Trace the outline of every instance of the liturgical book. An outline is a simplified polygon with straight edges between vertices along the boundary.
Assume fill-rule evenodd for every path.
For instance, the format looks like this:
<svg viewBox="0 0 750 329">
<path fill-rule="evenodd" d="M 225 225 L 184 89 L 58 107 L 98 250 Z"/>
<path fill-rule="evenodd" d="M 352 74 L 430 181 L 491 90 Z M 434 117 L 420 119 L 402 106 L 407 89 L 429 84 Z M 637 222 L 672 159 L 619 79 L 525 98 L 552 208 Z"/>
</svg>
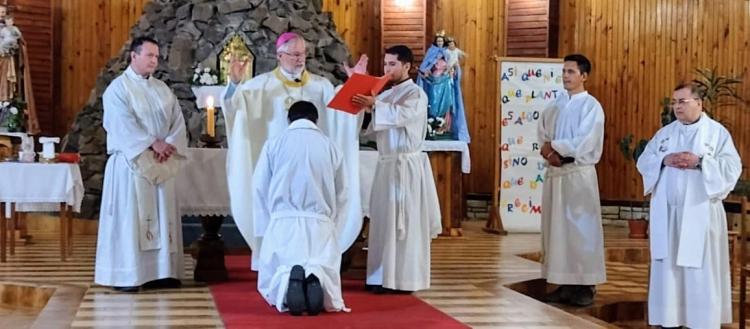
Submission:
<svg viewBox="0 0 750 329">
<path fill-rule="evenodd" d="M 355 73 L 349 78 L 328 105 L 328 107 L 353 114 L 359 113 L 362 109 L 362 108 L 352 103 L 352 97 L 359 94 L 371 96 L 375 96 L 380 93 L 388 81 L 387 76 L 377 77 Z"/>
</svg>

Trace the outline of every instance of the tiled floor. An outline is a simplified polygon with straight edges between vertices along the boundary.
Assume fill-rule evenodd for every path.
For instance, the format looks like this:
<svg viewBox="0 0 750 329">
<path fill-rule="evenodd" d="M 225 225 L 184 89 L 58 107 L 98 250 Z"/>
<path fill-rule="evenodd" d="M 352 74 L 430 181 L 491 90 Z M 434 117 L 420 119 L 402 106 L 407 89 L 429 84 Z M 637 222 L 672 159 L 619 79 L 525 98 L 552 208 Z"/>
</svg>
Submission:
<svg viewBox="0 0 750 329">
<path fill-rule="evenodd" d="M 464 237 L 435 240 L 432 246 L 432 289 L 415 294 L 446 313 L 474 328 L 602 328 L 613 327 L 586 314 L 584 309 L 562 309 L 543 303 L 507 287 L 511 284 L 539 278 L 540 265 L 532 260 L 540 247 L 540 237 L 536 234 L 522 234 L 498 236 L 481 232 L 481 222 L 466 222 L 464 229 Z M 19 248 L 7 263 L 0 263 L 0 281 L 13 281 L 76 285 L 87 289 L 71 324 L 73 328 L 139 327 L 218 328 L 223 326 L 208 287 L 188 279 L 182 289 L 146 291 L 136 294 L 123 294 L 112 292 L 109 288 L 93 285 L 93 265 L 95 250 L 95 237 L 91 236 L 76 236 L 74 257 L 67 262 L 60 262 L 56 240 L 41 240 Z M 605 239 L 609 259 L 615 260 L 607 263 L 609 282 L 598 287 L 597 305 L 626 300 L 645 300 L 647 285 L 647 265 L 642 263 L 640 248 L 646 248 L 647 240 L 628 240 L 621 231 L 607 228 Z M 192 259 L 186 256 L 186 273 L 192 278 Z M 627 323 L 627 328 L 645 328 L 645 322 Z M 7 326 L 0 322 L 0 328 L 15 328 Z"/>
</svg>

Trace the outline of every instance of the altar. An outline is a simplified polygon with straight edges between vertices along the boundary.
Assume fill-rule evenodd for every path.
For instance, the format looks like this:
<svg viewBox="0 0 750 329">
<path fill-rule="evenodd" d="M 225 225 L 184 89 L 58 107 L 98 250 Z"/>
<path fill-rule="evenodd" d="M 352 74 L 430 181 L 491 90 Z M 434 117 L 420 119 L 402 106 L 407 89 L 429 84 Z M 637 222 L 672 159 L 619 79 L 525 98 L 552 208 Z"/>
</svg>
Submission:
<svg viewBox="0 0 750 329">
<path fill-rule="evenodd" d="M 187 150 L 189 160 L 181 171 L 177 180 L 178 202 L 181 216 L 231 216 L 226 175 L 226 149 L 191 148 Z M 467 143 L 457 141 L 425 141 L 425 151 L 429 153 L 441 206 L 441 212 L 443 219 L 443 235 L 450 236 L 460 235 L 460 223 L 463 217 L 462 173 L 468 173 L 470 166 Z M 363 217 L 369 216 L 369 201 L 378 153 L 374 150 L 360 150 L 360 195 L 363 208 Z"/>
</svg>

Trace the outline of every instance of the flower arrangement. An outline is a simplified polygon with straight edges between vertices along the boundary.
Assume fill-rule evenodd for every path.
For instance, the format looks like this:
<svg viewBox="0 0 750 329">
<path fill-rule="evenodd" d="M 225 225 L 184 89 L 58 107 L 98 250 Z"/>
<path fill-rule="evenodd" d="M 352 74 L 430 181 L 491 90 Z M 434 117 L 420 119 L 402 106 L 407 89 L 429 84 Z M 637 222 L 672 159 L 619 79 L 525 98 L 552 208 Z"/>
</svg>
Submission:
<svg viewBox="0 0 750 329">
<path fill-rule="evenodd" d="M 25 103 L 19 99 L 10 99 L 12 100 L 0 101 L 0 127 L 5 128 L 10 132 L 14 132 L 23 131 L 24 115 Z"/>
<path fill-rule="evenodd" d="M 433 138 L 437 136 L 438 135 L 442 135 L 443 133 L 442 129 L 446 122 L 445 118 L 437 117 L 433 118 L 428 118 L 427 123 L 428 123 L 427 132 L 428 138 Z"/>
<path fill-rule="evenodd" d="M 208 67 L 203 67 L 199 64 L 194 70 L 192 81 L 193 85 L 205 86 L 209 86 L 218 84 L 218 77 L 212 69 Z"/>
</svg>

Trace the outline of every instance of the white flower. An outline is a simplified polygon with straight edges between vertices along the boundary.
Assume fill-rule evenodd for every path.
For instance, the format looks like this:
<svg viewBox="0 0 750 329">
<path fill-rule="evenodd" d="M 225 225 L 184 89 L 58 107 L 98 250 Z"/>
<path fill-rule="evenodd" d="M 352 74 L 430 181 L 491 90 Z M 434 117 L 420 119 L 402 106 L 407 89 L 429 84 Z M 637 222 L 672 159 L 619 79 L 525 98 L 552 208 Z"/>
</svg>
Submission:
<svg viewBox="0 0 750 329">
<path fill-rule="evenodd" d="M 10 107 L 9 111 L 10 111 L 11 114 L 16 115 L 18 114 L 18 109 L 15 107 Z"/>
<path fill-rule="evenodd" d="M 201 71 L 200 67 L 196 67 L 194 71 L 195 74 L 199 74 Z"/>
<path fill-rule="evenodd" d="M 430 124 L 432 124 L 434 122 L 434 118 L 428 118 L 427 122 Z"/>
<path fill-rule="evenodd" d="M 203 72 L 208 73 L 210 72 L 210 68 L 208 67 L 207 67 L 203 69 Z"/>
<path fill-rule="evenodd" d="M 7 101 L 3 101 L 1 102 L 0 103 L 0 107 L 4 108 L 10 105 L 11 104 Z"/>
</svg>

